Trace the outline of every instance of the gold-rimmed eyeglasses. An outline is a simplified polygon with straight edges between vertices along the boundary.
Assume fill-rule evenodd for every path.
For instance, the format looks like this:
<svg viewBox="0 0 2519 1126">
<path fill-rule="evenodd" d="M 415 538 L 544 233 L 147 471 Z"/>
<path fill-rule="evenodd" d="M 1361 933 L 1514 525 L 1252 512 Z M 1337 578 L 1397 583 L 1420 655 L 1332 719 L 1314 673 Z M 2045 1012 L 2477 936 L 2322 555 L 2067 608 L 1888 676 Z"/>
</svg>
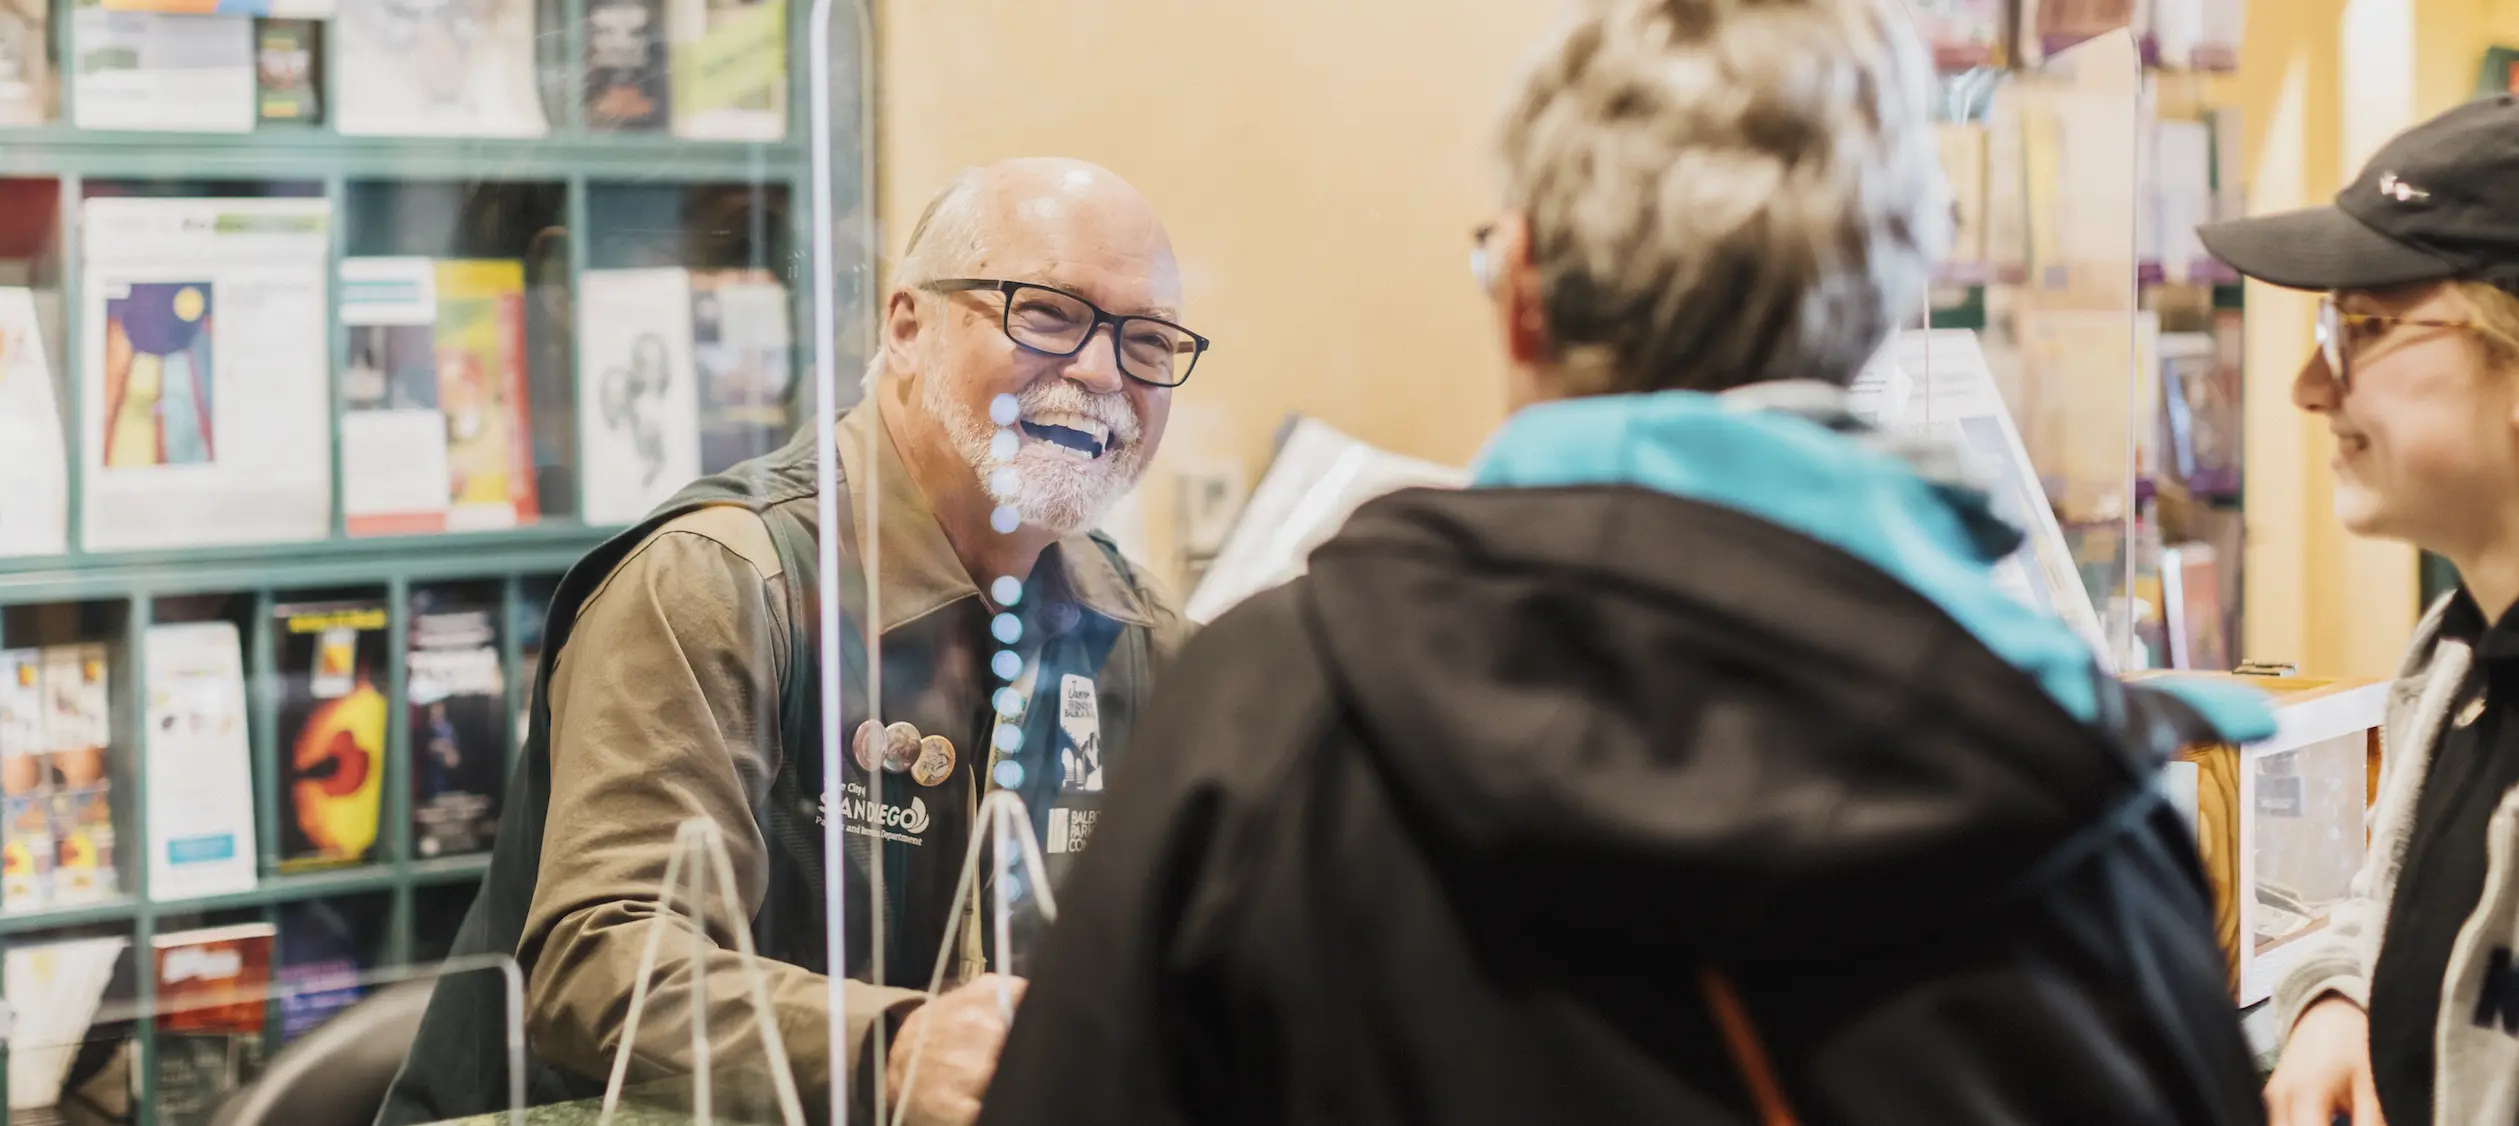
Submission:
<svg viewBox="0 0 2519 1126">
<path fill-rule="evenodd" d="M 2445 321 L 2346 311 L 2339 308 L 2333 293 L 2321 297 L 2317 312 L 2316 339 L 2329 372 L 2340 388 L 2349 391 L 2352 385 L 2350 364 L 2353 356 L 2397 326 L 2468 330 L 2476 328 L 2472 321 Z"/>
</svg>

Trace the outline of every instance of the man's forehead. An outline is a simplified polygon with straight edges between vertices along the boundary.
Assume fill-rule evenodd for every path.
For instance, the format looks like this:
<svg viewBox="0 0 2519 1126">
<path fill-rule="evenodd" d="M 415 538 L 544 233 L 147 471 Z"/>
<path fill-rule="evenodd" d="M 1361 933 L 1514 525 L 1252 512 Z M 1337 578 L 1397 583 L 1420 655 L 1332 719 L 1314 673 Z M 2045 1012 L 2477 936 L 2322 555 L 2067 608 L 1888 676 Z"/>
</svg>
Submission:
<svg viewBox="0 0 2519 1126">
<path fill-rule="evenodd" d="M 1067 172 L 1044 184 L 1006 184 L 981 214 L 977 269 L 982 275 L 1048 284 L 1077 293 L 1114 312 L 1176 316 L 1181 296 L 1178 268 L 1162 225 L 1142 198 L 1117 180 L 1093 182 L 1082 172 Z"/>
</svg>

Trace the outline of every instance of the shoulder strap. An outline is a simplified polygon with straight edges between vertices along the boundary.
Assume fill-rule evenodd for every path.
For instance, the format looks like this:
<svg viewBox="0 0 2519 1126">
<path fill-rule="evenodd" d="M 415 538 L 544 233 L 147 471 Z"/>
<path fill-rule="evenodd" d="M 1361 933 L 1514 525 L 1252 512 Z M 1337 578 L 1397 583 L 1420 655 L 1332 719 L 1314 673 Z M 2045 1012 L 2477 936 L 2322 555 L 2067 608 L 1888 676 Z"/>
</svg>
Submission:
<svg viewBox="0 0 2519 1126">
<path fill-rule="evenodd" d="M 1758 1110 L 1761 1126 L 1798 1126 L 1799 1121 L 1786 1098 L 1771 1061 L 1754 1024 L 1728 976 L 1712 965 L 1700 969 L 1700 989 L 1710 1014 L 1725 1044 L 1738 1076 Z"/>
</svg>

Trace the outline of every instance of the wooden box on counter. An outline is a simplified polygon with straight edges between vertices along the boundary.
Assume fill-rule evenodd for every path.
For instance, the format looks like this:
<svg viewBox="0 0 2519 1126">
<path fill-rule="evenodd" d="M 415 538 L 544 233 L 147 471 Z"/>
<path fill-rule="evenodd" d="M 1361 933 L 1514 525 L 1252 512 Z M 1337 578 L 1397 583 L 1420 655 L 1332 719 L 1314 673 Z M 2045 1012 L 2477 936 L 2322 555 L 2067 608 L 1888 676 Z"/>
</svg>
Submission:
<svg viewBox="0 0 2519 1126">
<path fill-rule="evenodd" d="M 2234 993 L 2243 1007 L 2265 999 L 2298 950 L 2299 941 L 2323 929 L 2333 906 L 2343 899 L 2367 849 L 2366 812 L 2376 793 L 2388 682 L 2381 680 L 2223 674 L 2141 674 L 2226 679 L 2258 688 L 2273 696 L 2279 733 L 2265 742 L 2243 748 L 2215 745 L 2188 748 L 2170 768 L 2169 789 L 2189 815 L 2214 894 L 2216 929 L 2229 960 Z"/>
</svg>

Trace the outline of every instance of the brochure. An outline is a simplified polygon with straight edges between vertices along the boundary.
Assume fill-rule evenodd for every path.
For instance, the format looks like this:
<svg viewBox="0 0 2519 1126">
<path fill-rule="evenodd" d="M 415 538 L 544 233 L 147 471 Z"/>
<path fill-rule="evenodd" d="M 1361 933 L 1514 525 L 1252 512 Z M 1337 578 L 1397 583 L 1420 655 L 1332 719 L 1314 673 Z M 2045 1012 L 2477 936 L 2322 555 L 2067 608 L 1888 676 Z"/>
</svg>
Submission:
<svg viewBox="0 0 2519 1126">
<path fill-rule="evenodd" d="M 84 543 L 96 551 L 318 540 L 330 535 L 331 444 L 324 335 L 330 205 L 322 199 L 167 199 L 110 197 L 82 201 L 85 260 L 80 324 Z"/>
<path fill-rule="evenodd" d="M 67 549 L 67 453 L 53 370 L 49 362 L 33 290 L 22 287 L 0 287 L 0 556 L 62 555 Z"/>
<path fill-rule="evenodd" d="M 54 81 L 49 42 L 51 24 L 47 0 L 0 0 L 0 125 L 31 125 L 44 123 L 53 117 Z"/>
<path fill-rule="evenodd" d="M 411 3 L 406 0 L 340 0 L 334 35 L 339 52 L 337 129 L 347 135 L 506 137 L 539 137 L 549 131 L 536 76 L 535 0 L 446 0 L 436 3 Z"/>
<path fill-rule="evenodd" d="M 1332 537 L 1359 506 L 1383 495 L 1410 487 L 1459 488 L 1470 480 L 1465 470 L 1385 451 L 1351 437 L 1318 420 L 1299 417 L 1280 444 L 1275 457 L 1188 602 L 1186 616 L 1205 624 L 1250 596 L 1304 574 L 1311 550 Z"/>
<path fill-rule="evenodd" d="M 257 881 L 257 850 L 243 670 L 238 631 L 230 621 L 152 625 L 148 628 L 145 677 L 147 732 L 145 762 L 148 773 L 149 895 L 163 901 L 252 889 Z"/>
<path fill-rule="evenodd" d="M 787 135 L 787 6 L 785 0 L 668 0 L 671 23 L 671 114 L 674 134 L 690 140 L 781 140 Z"/>
<path fill-rule="evenodd" d="M 75 40 L 74 119 L 80 129 L 212 132 L 248 132 L 254 126 L 256 93 L 252 17 L 243 15 L 175 14 L 78 6 L 71 8 Z"/>
<path fill-rule="evenodd" d="M 783 446 L 795 431 L 792 309 L 788 289 L 765 269 L 695 271 L 692 276 L 692 351 L 699 389 L 700 473 L 715 473 Z"/>
<path fill-rule="evenodd" d="M 691 275 L 679 268 L 589 270 L 581 279 L 579 301 L 581 516 L 589 525 L 627 524 L 641 518 L 700 474 L 699 394 L 693 368 Z"/>
</svg>

